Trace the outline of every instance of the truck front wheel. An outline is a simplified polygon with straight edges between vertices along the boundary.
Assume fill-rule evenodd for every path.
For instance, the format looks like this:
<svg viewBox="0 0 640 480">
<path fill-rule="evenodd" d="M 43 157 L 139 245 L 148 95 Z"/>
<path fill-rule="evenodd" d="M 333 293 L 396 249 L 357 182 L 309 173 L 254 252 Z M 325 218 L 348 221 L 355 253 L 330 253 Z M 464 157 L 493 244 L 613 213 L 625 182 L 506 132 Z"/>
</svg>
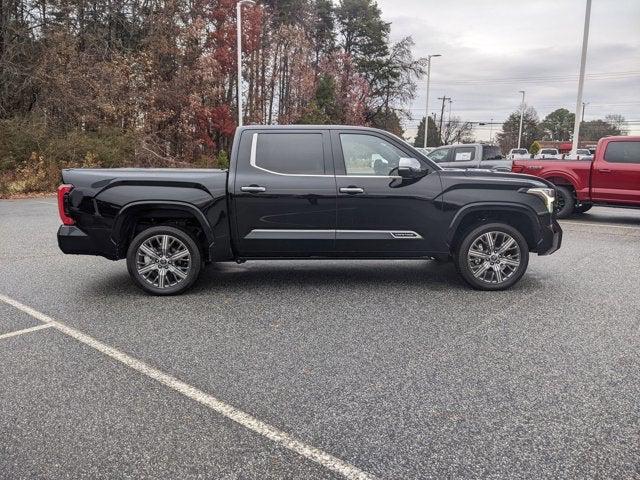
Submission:
<svg viewBox="0 0 640 480">
<path fill-rule="evenodd" d="M 506 289 L 517 283 L 527 269 L 529 257 L 529 253 L 527 241 L 520 232 L 508 224 L 500 223 L 492 223 L 480 226 L 466 233 L 460 244 L 455 255 L 455 261 L 457 269 L 465 281 L 475 288 L 481 290 L 501 290 Z"/>
<path fill-rule="evenodd" d="M 127 254 L 127 265 L 129 273 L 136 284 L 145 291 L 154 295 L 171 295 L 181 293 L 190 287 L 196 280 L 200 272 L 202 261 L 200 251 L 195 241 L 189 233 L 180 229 L 170 226 L 154 226 L 144 230 L 135 237 L 129 246 Z"/>
<path fill-rule="evenodd" d="M 572 191 L 568 188 L 563 186 L 555 186 L 556 194 L 556 198 L 554 207 L 555 213 L 557 218 L 566 218 L 570 216 L 574 212 L 575 202 L 575 198 Z"/>
</svg>

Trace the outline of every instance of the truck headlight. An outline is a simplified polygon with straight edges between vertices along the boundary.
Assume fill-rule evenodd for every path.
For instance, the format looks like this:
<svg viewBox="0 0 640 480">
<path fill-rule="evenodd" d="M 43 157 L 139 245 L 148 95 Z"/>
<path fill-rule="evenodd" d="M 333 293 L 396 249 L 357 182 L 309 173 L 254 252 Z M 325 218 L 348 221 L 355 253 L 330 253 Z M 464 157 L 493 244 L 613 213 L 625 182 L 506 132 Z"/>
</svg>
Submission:
<svg viewBox="0 0 640 480">
<path fill-rule="evenodd" d="M 555 194 L 555 190 L 551 188 L 530 188 L 526 190 L 526 193 L 531 194 L 537 196 L 542 199 L 549 213 L 552 213 L 554 209 Z"/>
</svg>

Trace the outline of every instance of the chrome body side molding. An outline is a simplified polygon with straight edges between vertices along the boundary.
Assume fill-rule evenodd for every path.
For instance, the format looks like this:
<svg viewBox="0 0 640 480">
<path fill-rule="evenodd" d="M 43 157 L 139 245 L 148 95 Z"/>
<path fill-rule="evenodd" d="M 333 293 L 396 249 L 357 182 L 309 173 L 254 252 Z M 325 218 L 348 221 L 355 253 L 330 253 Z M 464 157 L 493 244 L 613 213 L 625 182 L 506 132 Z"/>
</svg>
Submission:
<svg viewBox="0 0 640 480">
<path fill-rule="evenodd" d="M 254 229 L 245 236 L 245 239 L 274 240 L 326 240 L 330 239 L 343 240 L 405 240 L 422 239 L 423 237 L 415 231 L 408 231 L 396 230 L 392 231 L 378 230 L 316 230 L 294 229 Z"/>
</svg>

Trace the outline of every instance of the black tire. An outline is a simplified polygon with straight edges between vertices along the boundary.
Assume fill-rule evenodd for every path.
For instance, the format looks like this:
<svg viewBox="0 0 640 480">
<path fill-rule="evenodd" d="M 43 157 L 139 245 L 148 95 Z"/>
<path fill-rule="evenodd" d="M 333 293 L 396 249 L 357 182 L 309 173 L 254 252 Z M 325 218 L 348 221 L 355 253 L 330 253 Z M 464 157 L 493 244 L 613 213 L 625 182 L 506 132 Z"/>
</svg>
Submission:
<svg viewBox="0 0 640 480">
<path fill-rule="evenodd" d="M 568 188 L 563 186 L 555 186 L 556 194 L 556 200 L 554 206 L 555 214 L 557 218 L 566 218 L 570 216 L 574 212 L 575 204 L 575 198 L 572 191 Z"/>
<path fill-rule="evenodd" d="M 574 213 L 577 214 L 582 214 L 590 210 L 593 206 L 592 204 L 581 204 L 581 205 L 574 208 Z"/>
<path fill-rule="evenodd" d="M 127 254 L 127 267 L 131 277 L 138 287 L 148 293 L 159 296 L 180 294 L 192 286 L 198 277 L 202 266 L 202 256 L 194 238 L 187 232 L 178 228 L 170 226 L 156 226 L 145 229 L 134 238 L 129 246 Z M 139 250 L 142 244 L 148 241 L 152 243 L 166 235 L 170 240 L 170 248 L 176 245 L 180 248 L 179 252 L 183 253 L 183 258 L 173 261 L 168 254 L 160 254 L 161 250 L 154 250 L 157 255 L 157 262 Z M 139 272 L 139 263 L 143 257 L 145 262 L 142 268 L 151 267 L 149 272 L 151 279 Z M 157 271 L 157 276 L 154 281 L 153 274 Z M 188 252 L 188 256 L 184 254 L 185 248 Z M 171 278 L 175 283 L 171 286 Z M 154 270 L 152 263 L 157 265 Z M 161 282 L 159 276 L 164 276 Z M 169 285 L 163 285 L 166 281 Z"/>
<path fill-rule="evenodd" d="M 526 240 L 518 230 L 507 224 L 497 222 L 479 226 L 467 232 L 461 241 L 454 257 L 456 269 L 465 281 L 475 289 L 491 291 L 502 290 L 509 288 L 519 281 L 527 269 L 529 258 L 529 248 Z M 501 245 L 508 242 L 508 237 L 512 238 L 517 245 L 517 251 L 513 246 L 504 257 L 496 254 L 496 268 L 489 264 L 490 258 L 485 259 L 486 265 L 485 270 L 489 279 L 478 278 L 472 270 L 470 262 L 475 261 L 484 262 L 475 258 L 471 261 L 469 252 L 472 247 L 484 234 L 494 233 L 500 243 L 494 245 L 498 251 Z M 501 268 L 500 262 L 514 261 L 516 251 L 519 255 L 519 263 L 517 267 L 506 266 Z M 502 280 L 498 281 L 496 270 L 500 269 L 500 277 L 506 272 L 508 276 Z M 489 248 L 485 252 L 488 254 Z"/>
</svg>

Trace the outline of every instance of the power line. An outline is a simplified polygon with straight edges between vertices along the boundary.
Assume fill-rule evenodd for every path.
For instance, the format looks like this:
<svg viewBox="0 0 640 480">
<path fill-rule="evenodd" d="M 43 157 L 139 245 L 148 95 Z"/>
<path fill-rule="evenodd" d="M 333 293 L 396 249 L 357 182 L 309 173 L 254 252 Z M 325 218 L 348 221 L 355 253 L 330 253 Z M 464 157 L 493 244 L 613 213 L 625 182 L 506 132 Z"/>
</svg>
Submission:
<svg viewBox="0 0 640 480">
<path fill-rule="evenodd" d="M 577 80 L 578 76 L 574 74 L 569 74 L 567 75 L 529 75 L 513 77 L 482 77 L 474 79 L 458 80 L 451 81 L 451 83 L 456 83 L 460 84 L 484 82 L 492 82 L 490 83 L 505 81 L 539 81 L 548 80 L 552 81 L 561 80 Z M 602 72 L 587 74 L 585 76 L 592 79 L 599 79 L 622 78 L 640 76 L 640 71 L 636 70 L 634 71 Z"/>
</svg>

